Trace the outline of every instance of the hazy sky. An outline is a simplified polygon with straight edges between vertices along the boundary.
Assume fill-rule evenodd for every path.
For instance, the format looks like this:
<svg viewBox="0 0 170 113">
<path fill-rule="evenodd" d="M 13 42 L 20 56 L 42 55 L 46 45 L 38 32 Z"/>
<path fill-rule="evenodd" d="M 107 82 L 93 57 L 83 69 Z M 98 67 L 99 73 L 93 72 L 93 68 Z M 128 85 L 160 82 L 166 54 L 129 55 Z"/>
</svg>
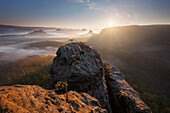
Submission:
<svg viewBox="0 0 170 113">
<path fill-rule="evenodd" d="M 86 28 L 102 28 L 107 27 L 111 22 L 113 25 L 146 24 L 165 24 L 170 23 L 170 0 L 0 0 L 0 24 L 24 25 L 35 26 L 42 26 L 63 27 Z"/>
</svg>

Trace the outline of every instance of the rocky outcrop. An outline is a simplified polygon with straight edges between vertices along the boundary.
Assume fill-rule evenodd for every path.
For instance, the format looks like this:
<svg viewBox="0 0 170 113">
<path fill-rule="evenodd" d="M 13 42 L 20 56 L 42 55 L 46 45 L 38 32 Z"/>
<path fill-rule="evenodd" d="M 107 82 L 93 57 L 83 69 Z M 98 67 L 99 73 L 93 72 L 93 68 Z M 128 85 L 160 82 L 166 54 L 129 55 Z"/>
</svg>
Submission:
<svg viewBox="0 0 170 113">
<path fill-rule="evenodd" d="M 89 30 L 88 34 L 94 34 L 92 30 Z"/>
<path fill-rule="evenodd" d="M 98 52 L 88 47 L 88 46 L 81 42 L 82 43 L 73 43 L 67 44 L 59 48 L 57 52 L 57 56 L 54 58 L 53 63 L 50 70 L 51 76 L 47 88 L 52 89 L 54 89 L 55 84 L 59 81 L 67 81 L 68 83 L 68 90 L 74 90 L 78 92 L 86 92 L 92 96 L 98 99 L 100 104 L 102 108 L 107 109 L 108 112 L 121 113 L 151 113 L 151 111 L 149 107 L 142 101 L 139 94 L 126 82 L 124 77 L 120 72 L 119 70 L 112 66 L 111 72 L 110 74 L 106 74 L 103 63 Z"/>
<path fill-rule="evenodd" d="M 101 109 L 100 106 L 99 102 L 94 98 L 89 95 L 90 94 L 84 93 L 78 93 L 74 91 L 72 91 L 68 92 L 68 104 L 66 101 L 66 94 L 64 94 L 58 95 L 54 92 L 50 90 L 46 90 L 38 86 L 34 85 L 33 86 L 29 85 L 16 85 L 14 86 L 6 86 L 0 87 L 0 113 L 6 112 L 10 113 L 14 112 L 15 113 L 48 113 L 60 113 L 58 112 L 67 113 L 76 113 L 74 112 L 81 113 L 106 113 L 108 112 L 104 109 Z"/>
<path fill-rule="evenodd" d="M 82 42 L 80 43 L 74 43 L 66 44 L 66 45 L 59 48 L 57 52 L 57 56 L 54 58 L 50 73 L 51 73 L 51 77 L 47 88 L 52 89 L 54 89 L 55 84 L 59 81 L 67 81 L 68 83 L 68 90 L 73 90 L 79 92 L 86 92 L 92 96 L 98 99 L 102 107 L 103 108 L 109 110 L 107 111 L 111 111 L 109 101 L 106 83 L 104 76 L 104 70 L 102 61 L 100 57 L 100 54 L 83 43 Z"/>
<path fill-rule="evenodd" d="M 110 101 L 113 112 L 118 113 L 151 113 L 151 109 L 141 100 L 140 96 L 125 80 L 125 78 L 121 72 L 115 67 L 111 65 L 109 65 L 111 68 L 111 73 L 113 74 L 106 75 L 106 79 L 108 88 L 109 96 Z"/>
</svg>

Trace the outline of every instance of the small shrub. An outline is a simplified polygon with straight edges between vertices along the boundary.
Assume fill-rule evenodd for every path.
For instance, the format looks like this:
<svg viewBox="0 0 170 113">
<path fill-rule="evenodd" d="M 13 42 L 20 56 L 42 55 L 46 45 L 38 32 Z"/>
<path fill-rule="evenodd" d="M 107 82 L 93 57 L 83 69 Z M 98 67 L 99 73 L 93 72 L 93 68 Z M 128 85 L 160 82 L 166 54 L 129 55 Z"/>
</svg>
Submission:
<svg viewBox="0 0 170 113">
<path fill-rule="evenodd" d="M 112 73 L 111 68 L 111 67 L 106 64 L 108 63 L 102 63 L 104 64 L 105 74 L 107 76 L 108 76 L 112 75 L 111 71 Z"/>
<path fill-rule="evenodd" d="M 85 42 L 79 42 L 80 47 L 84 47 L 82 46 L 85 45 Z"/>
<path fill-rule="evenodd" d="M 73 39 L 69 39 L 70 42 L 73 43 L 75 39 L 71 38 Z"/>
<path fill-rule="evenodd" d="M 65 88 L 66 94 L 66 102 L 68 102 L 68 90 L 67 89 L 68 85 L 67 81 L 62 82 L 64 81 L 59 81 L 59 83 L 58 81 L 56 85 L 55 83 L 55 91 L 62 90 Z"/>
</svg>

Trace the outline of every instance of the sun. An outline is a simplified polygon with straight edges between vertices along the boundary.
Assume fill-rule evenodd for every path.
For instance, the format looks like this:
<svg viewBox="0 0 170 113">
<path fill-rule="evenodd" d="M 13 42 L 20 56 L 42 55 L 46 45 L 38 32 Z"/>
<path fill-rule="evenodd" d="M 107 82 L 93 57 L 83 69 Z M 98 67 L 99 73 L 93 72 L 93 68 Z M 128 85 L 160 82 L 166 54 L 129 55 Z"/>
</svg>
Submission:
<svg viewBox="0 0 170 113">
<path fill-rule="evenodd" d="M 109 26 L 110 28 L 113 27 L 113 23 L 109 23 Z"/>
</svg>

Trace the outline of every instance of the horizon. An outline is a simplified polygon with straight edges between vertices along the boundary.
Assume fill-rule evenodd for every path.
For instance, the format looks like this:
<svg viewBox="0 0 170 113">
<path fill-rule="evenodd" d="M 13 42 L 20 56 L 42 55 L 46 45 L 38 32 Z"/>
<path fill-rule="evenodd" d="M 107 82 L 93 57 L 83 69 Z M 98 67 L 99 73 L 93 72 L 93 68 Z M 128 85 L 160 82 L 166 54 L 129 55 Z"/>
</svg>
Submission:
<svg viewBox="0 0 170 113">
<path fill-rule="evenodd" d="M 101 29 L 109 27 L 119 26 L 140 25 L 164 24 L 170 24 L 170 15 L 169 13 L 170 9 L 169 4 L 170 6 L 170 1 L 166 0 L 146 0 L 142 1 L 138 0 L 64 0 L 60 1 L 58 0 L 54 1 L 54 0 L 49 1 L 43 0 L 32 0 L 26 1 L 16 0 L 10 1 L 12 0 L 0 0 L 0 24 L 9 25 L 19 26 L 42 27 L 72 28 L 76 28 L 83 29 L 81 28 L 90 29 Z"/>
<path fill-rule="evenodd" d="M 110 27 L 109 24 L 107 27 L 101 28 L 89 29 L 91 28 L 78 28 L 66 27 L 62 27 L 48 26 L 35 26 L 21 25 L 5 24 L 0 24 L 0 25 L 7 26 L 21 27 L 36 27 L 34 28 L 38 27 L 42 28 L 40 27 L 45 28 L 55 28 L 68 29 L 77 29 L 81 30 L 79 29 L 93 30 L 100 30 L 109 28 L 120 27 L 133 26 L 157 26 L 161 25 L 159 26 L 164 25 L 162 26 L 170 25 L 170 23 L 164 24 L 160 24 L 162 23 L 158 24 L 142 24 L 136 25 L 138 24 L 130 25 L 119 25 L 121 26 L 117 25 L 119 26 L 114 26 Z"/>
<path fill-rule="evenodd" d="M 170 60 L 170 0 L 0 0 L 0 112 L 12 112 L 16 113 L 25 112 L 84 112 L 133 113 L 170 113 Z M 73 96 L 69 94 L 69 91 L 73 92 Z M 83 97 L 87 95 L 87 98 Z"/>
</svg>

